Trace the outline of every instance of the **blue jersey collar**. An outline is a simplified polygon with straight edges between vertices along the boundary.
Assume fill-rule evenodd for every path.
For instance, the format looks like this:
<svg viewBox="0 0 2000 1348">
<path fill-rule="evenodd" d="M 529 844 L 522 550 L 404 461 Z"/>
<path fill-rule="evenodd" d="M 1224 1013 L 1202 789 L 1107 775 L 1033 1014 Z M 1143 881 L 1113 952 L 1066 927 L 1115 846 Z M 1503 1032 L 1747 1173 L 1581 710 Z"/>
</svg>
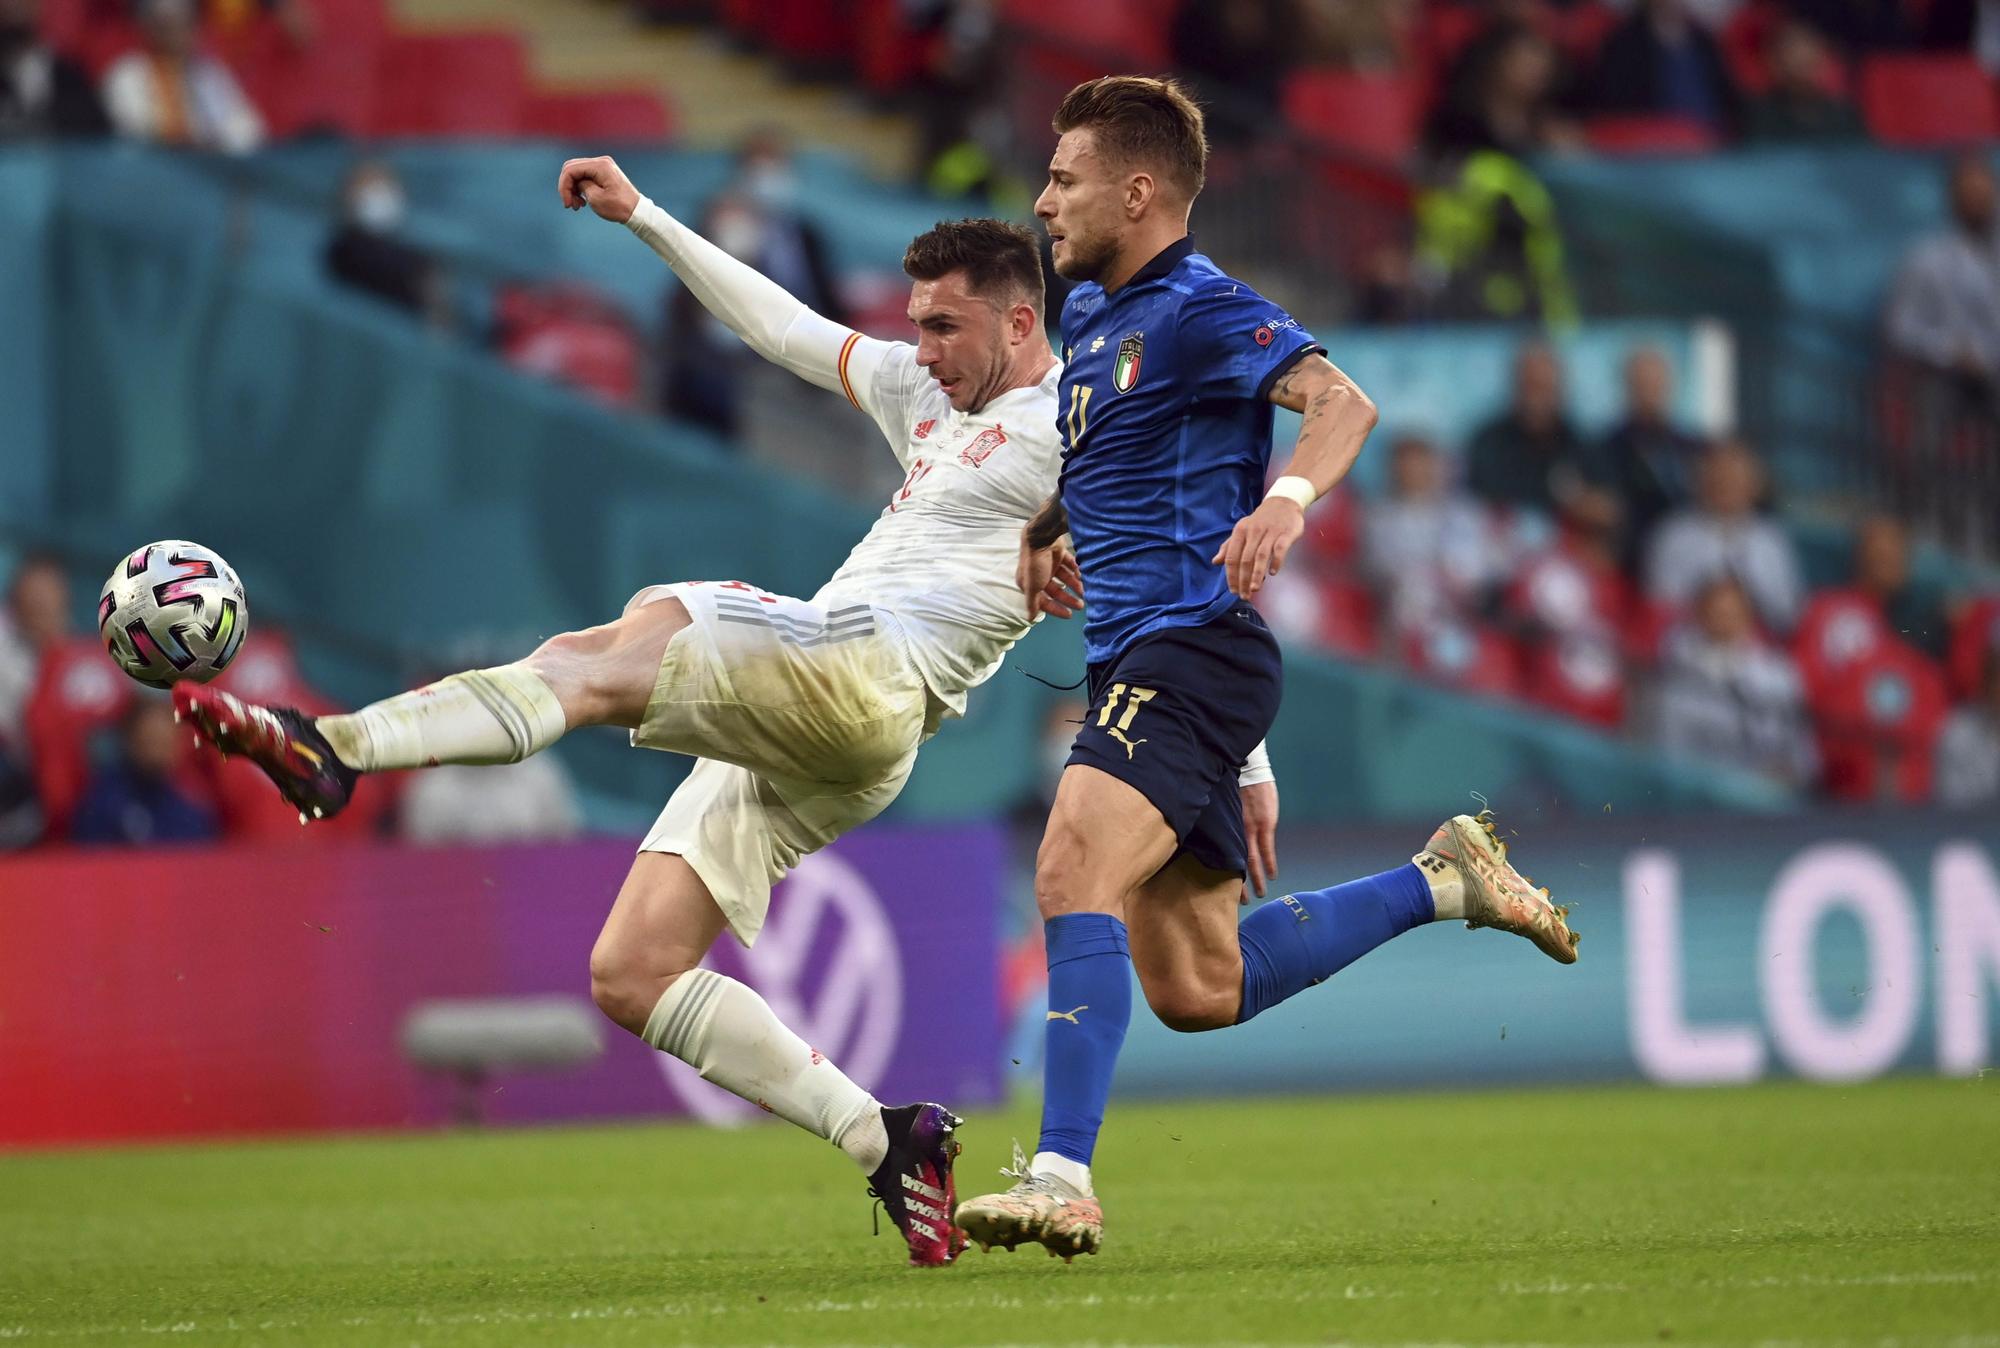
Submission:
<svg viewBox="0 0 2000 1348">
<path fill-rule="evenodd" d="M 1191 234 L 1184 236 L 1163 250 L 1144 265 L 1120 288 L 1120 293 L 1146 282 L 1163 278 L 1170 274 L 1180 262 L 1195 252 L 1195 244 Z"/>
</svg>

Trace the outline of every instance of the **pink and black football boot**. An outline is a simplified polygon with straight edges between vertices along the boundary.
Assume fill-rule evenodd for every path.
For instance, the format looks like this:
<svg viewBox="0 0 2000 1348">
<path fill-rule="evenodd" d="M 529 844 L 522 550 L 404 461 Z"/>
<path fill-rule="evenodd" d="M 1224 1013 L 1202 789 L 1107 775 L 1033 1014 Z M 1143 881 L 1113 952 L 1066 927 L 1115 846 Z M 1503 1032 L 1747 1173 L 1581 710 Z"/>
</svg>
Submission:
<svg viewBox="0 0 2000 1348">
<path fill-rule="evenodd" d="M 360 772 L 343 764 L 309 717 L 292 708 L 269 708 L 245 702 L 228 693 L 183 681 L 173 686 L 173 703 L 176 720 L 192 721 L 199 735 L 225 755 L 243 755 L 263 770 L 283 796 L 299 810 L 301 823 L 332 817 L 348 804 Z"/>
<path fill-rule="evenodd" d="M 954 1132 L 964 1121 L 939 1104 L 917 1104 L 881 1110 L 890 1145 L 883 1163 L 870 1178 L 868 1193 L 878 1200 L 907 1243 L 911 1267 L 937 1267 L 951 1263 L 964 1248 L 965 1238 L 950 1219 L 957 1202 L 952 1166 L 962 1147 Z"/>
</svg>

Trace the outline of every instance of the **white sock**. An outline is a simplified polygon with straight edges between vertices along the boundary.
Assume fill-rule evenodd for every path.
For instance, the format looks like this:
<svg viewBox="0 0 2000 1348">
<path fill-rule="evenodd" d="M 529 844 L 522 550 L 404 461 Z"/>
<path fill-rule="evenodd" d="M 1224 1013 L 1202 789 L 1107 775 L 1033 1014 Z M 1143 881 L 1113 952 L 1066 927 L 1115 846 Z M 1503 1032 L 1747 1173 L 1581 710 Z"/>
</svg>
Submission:
<svg viewBox="0 0 2000 1348">
<path fill-rule="evenodd" d="M 1459 866 L 1427 852 L 1422 852 L 1411 858 L 1429 884 L 1434 904 L 1436 921 L 1463 920 L 1465 916 L 1464 880 Z"/>
<path fill-rule="evenodd" d="M 661 998 L 648 1019 L 642 1036 L 649 1044 L 694 1066 L 704 1078 L 827 1140 L 845 1151 L 868 1174 L 879 1168 L 889 1149 L 879 1102 L 783 1024 L 760 995 L 742 983 L 704 968 L 681 975 Z"/>
<path fill-rule="evenodd" d="M 315 725 L 345 764 L 358 770 L 375 771 L 435 766 L 443 763 L 492 764 L 517 762 L 557 741 L 567 728 L 563 706 L 545 681 L 522 662 L 495 668 L 462 673 L 347 714 L 317 718 Z"/>
<path fill-rule="evenodd" d="M 1029 1168 L 1031 1173 L 1051 1176 L 1063 1180 L 1079 1193 L 1087 1198 L 1093 1196 L 1090 1166 L 1053 1152 L 1037 1152 Z"/>
</svg>

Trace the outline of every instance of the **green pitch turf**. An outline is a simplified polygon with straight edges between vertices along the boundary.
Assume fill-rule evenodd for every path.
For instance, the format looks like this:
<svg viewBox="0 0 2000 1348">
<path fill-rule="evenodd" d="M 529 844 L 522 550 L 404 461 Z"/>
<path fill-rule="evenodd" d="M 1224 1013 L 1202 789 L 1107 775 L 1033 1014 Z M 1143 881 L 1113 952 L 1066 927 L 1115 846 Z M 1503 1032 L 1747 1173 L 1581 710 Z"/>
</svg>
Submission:
<svg viewBox="0 0 2000 1348">
<path fill-rule="evenodd" d="M 1098 1160 L 1110 1227 L 1106 1253 L 1065 1266 L 1037 1251 L 977 1253 L 942 1271 L 905 1270 L 892 1232 L 871 1240 L 861 1178 L 831 1149 L 777 1125 L 726 1134 L 687 1126 L 496 1133 L 0 1157 L 0 1342 L 90 1342 L 124 1338 L 260 1344 L 1286 1342 L 2000 1344 L 2000 1077 L 1977 1082 L 1903 1081 L 1847 1090 L 1792 1086 L 1682 1093 L 1617 1090 L 1204 1103 L 1128 1102 L 1116 1106 Z M 960 1187 L 996 1185 L 1012 1134 L 1032 1139 L 1031 1112 L 973 1118 Z"/>
</svg>

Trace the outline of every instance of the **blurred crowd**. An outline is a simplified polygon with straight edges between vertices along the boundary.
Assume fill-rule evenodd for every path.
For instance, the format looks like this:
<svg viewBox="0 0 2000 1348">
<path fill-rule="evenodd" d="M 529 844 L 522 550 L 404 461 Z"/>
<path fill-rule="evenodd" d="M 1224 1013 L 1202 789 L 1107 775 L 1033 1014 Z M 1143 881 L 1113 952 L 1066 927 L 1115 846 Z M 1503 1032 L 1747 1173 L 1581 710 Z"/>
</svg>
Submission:
<svg viewBox="0 0 2000 1348">
<path fill-rule="evenodd" d="M 1641 347 L 1626 360 L 1624 414 L 1602 437 L 1582 436 L 1569 416 L 1558 353 L 1533 342 L 1518 353 L 1510 401 L 1459 447 L 1407 433 L 1381 449 L 1391 457 L 1386 488 L 1372 498 L 1344 488 L 1314 511 L 1296 563 L 1274 578 L 1262 604 L 1275 629 L 1292 640 L 1317 642 L 1348 658 L 1381 662 L 1470 694 L 1503 698 L 1842 800 L 1935 801 L 1955 806 L 2000 802 L 2000 593 L 1947 594 L 1914 576 L 1909 533 L 1894 515 L 1871 515 L 1854 531 L 1845 581 L 1811 588 L 1797 542 L 1775 517 L 1773 492 L 1756 449 L 1736 436 L 1705 437 L 1674 421 L 1671 365 L 1659 351 Z"/>
<path fill-rule="evenodd" d="M 216 841 L 307 846 L 385 836 L 427 844 L 546 840 L 573 836 L 581 827 L 581 812 L 572 783 L 552 753 L 491 769 L 457 767 L 364 777 L 348 810 L 310 830 L 251 763 L 196 750 L 191 733 L 176 723 L 166 694 L 136 684 L 111 663 L 95 633 L 77 630 L 69 571 L 54 555 L 28 554 L 11 571 L 0 616 L 0 851 L 48 843 L 141 846 Z M 247 699 L 323 714 L 336 709 L 305 678 L 286 633 L 265 622 L 217 684 Z"/>
</svg>

